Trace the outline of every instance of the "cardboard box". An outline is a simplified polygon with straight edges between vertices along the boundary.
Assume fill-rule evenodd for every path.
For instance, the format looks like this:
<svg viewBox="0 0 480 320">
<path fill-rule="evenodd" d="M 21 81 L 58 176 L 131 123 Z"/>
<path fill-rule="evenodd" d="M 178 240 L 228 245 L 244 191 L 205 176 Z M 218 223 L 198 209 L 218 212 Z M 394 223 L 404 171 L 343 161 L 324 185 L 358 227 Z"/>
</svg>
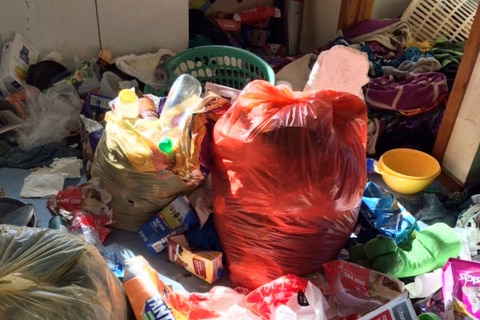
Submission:
<svg viewBox="0 0 480 320">
<path fill-rule="evenodd" d="M 89 92 L 84 100 L 84 103 L 82 107 L 82 113 L 89 118 L 100 122 L 104 121 L 105 115 L 107 112 L 111 110 L 110 106 L 111 98 L 92 92 Z"/>
<path fill-rule="evenodd" d="M 18 33 L 16 33 L 13 40 L 4 44 L 2 51 L 0 67 L 0 81 L 2 84 L 0 87 L 3 96 L 6 97 L 18 91 L 22 88 L 27 75 L 27 73 L 29 66 L 37 62 L 39 54 L 38 50 L 33 47 L 34 46 Z"/>
<path fill-rule="evenodd" d="M 223 275 L 222 260 L 222 252 L 218 251 L 196 251 L 189 246 L 184 234 L 179 234 L 168 237 L 168 256 L 170 261 L 176 264 L 205 281 L 211 284 L 217 280 Z"/>
<path fill-rule="evenodd" d="M 213 13 L 212 17 L 218 25 L 223 31 L 230 32 L 240 32 L 241 28 L 241 22 L 239 21 L 235 21 L 233 18 L 233 13 L 231 13 L 217 11 L 217 12 Z"/>
<path fill-rule="evenodd" d="M 359 320 L 416 320 L 417 316 L 410 300 L 408 297 L 407 292 L 396 298 L 390 301 L 390 302 L 359 318 Z"/>
<path fill-rule="evenodd" d="M 241 22 L 233 20 L 234 19 L 219 18 L 215 18 L 216 22 L 217 22 L 221 29 L 227 32 L 239 32 L 241 29 Z"/>
<path fill-rule="evenodd" d="M 166 248 L 168 244 L 167 241 L 168 236 L 186 231 L 198 222 L 198 218 L 186 196 L 179 196 L 170 203 L 157 214 L 150 219 L 138 230 L 138 234 L 149 251 L 154 254 L 157 254 Z"/>
<path fill-rule="evenodd" d="M 8 110 L 2 110 L 4 111 L 0 111 L 0 134 L 2 134 L 9 131 L 21 126 L 23 124 L 23 120 L 17 116 L 12 112 Z"/>
</svg>

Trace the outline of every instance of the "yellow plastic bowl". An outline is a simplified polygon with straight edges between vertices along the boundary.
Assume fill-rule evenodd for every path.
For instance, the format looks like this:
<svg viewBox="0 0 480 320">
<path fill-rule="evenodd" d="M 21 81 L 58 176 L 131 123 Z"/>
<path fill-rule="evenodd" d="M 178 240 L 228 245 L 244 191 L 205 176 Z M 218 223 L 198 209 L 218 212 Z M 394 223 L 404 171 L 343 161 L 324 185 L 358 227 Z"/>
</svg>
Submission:
<svg viewBox="0 0 480 320">
<path fill-rule="evenodd" d="M 384 182 L 390 189 L 398 193 L 405 194 L 413 194 L 421 192 L 435 180 L 439 175 L 441 171 L 440 165 L 435 158 L 428 154 L 414 149 L 404 148 L 397 148 L 385 152 L 380 158 L 375 167 L 375 171 L 381 175 Z"/>
</svg>

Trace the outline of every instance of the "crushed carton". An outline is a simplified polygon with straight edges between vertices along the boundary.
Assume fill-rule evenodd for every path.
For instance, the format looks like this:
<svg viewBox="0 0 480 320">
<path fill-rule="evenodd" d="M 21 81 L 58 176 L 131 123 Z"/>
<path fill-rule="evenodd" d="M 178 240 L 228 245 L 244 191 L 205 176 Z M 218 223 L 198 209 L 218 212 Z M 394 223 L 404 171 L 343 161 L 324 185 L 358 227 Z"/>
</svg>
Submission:
<svg viewBox="0 0 480 320">
<path fill-rule="evenodd" d="M 205 281 L 211 284 L 220 278 L 223 274 L 222 261 L 222 252 L 218 251 L 196 251 L 190 247 L 184 234 L 179 234 L 168 237 L 168 257 L 170 261 L 176 264 Z"/>
<path fill-rule="evenodd" d="M 197 223 L 198 223 L 198 218 L 189 201 L 186 196 L 179 196 L 165 207 L 157 214 L 148 220 L 137 232 L 144 244 L 151 253 L 157 254 L 166 248 L 168 244 L 167 241 L 168 236 L 187 231 Z"/>
<path fill-rule="evenodd" d="M 13 40 L 8 42 L 3 46 L 2 50 L 0 68 L 0 86 L 1 94 L 5 97 L 20 90 L 23 86 L 24 82 L 26 78 L 29 66 L 37 62 L 39 55 L 39 51 L 19 33 L 16 33 Z"/>
<path fill-rule="evenodd" d="M 396 298 L 407 294 L 404 283 L 398 279 L 365 267 L 343 260 L 338 259 L 327 262 L 322 265 L 330 290 L 324 293 L 332 296 L 336 306 L 336 312 L 339 317 L 361 317 L 372 312 L 396 299 Z"/>
<path fill-rule="evenodd" d="M 359 318 L 359 320 L 413 320 L 418 319 L 412 304 L 406 293 L 404 293 L 386 304 L 382 306 Z"/>
</svg>

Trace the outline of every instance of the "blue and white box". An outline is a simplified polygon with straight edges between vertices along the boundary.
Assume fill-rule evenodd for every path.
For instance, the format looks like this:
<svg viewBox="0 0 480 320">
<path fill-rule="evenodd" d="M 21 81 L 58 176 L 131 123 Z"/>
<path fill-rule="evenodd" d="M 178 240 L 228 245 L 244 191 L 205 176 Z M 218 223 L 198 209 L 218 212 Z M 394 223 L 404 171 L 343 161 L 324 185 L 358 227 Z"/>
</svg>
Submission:
<svg viewBox="0 0 480 320">
<path fill-rule="evenodd" d="M 168 242 L 167 241 L 169 236 L 187 231 L 198 223 L 198 218 L 187 197 L 185 196 L 179 196 L 166 206 L 161 211 L 151 218 L 138 230 L 138 234 L 149 251 L 154 254 L 158 254 L 168 246 Z"/>
</svg>

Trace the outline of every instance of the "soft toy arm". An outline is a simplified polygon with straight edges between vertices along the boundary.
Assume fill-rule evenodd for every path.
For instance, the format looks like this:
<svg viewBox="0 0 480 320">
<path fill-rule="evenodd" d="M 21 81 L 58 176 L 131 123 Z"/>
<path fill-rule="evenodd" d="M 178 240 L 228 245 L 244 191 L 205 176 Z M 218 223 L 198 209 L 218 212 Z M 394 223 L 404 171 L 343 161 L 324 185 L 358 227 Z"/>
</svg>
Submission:
<svg viewBox="0 0 480 320">
<path fill-rule="evenodd" d="M 436 223 L 416 233 L 413 237 L 397 246 L 392 239 L 384 237 L 378 237 L 371 240 L 361 247 L 354 247 L 350 250 L 351 254 L 350 261 L 369 267 L 374 270 L 399 278 L 410 277 L 415 276 L 432 271 L 443 266 L 449 257 L 457 257 L 461 248 L 461 242 L 457 234 L 447 224 L 441 223 Z"/>
</svg>

